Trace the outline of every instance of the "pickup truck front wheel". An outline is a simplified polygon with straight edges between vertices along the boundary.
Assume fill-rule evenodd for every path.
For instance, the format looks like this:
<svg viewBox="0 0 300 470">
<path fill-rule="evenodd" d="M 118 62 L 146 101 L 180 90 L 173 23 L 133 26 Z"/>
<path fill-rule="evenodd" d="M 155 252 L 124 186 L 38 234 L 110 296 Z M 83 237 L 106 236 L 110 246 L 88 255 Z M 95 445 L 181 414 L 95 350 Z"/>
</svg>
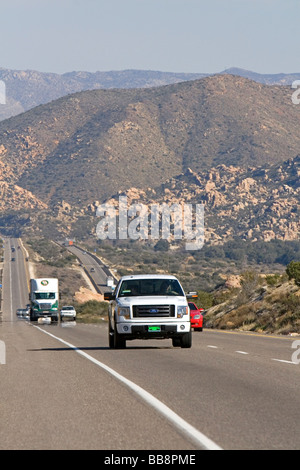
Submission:
<svg viewBox="0 0 300 470">
<path fill-rule="evenodd" d="M 116 328 L 115 327 L 113 335 L 114 341 L 114 348 L 117 349 L 122 349 L 126 348 L 126 340 L 118 333 Z"/>
<path fill-rule="evenodd" d="M 112 328 L 111 327 L 111 326 L 109 321 L 108 334 L 109 348 L 113 349 L 114 347 L 114 332 Z"/>
<path fill-rule="evenodd" d="M 191 331 L 189 332 L 184 334 L 181 338 L 180 344 L 181 348 L 191 348 L 192 344 L 192 335 Z"/>
<path fill-rule="evenodd" d="M 172 343 L 173 347 L 190 348 L 191 348 L 192 344 L 192 335 L 191 331 L 187 333 L 178 337 L 176 337 L 172 338 Z"/>
</svg>

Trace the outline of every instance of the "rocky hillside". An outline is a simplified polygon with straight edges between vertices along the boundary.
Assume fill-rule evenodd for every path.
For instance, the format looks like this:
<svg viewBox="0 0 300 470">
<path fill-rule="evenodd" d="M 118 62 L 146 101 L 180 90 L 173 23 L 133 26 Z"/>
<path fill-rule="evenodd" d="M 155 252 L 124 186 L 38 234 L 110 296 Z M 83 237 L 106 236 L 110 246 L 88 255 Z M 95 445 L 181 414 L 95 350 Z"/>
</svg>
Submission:
<svg viewBox="0 0 300 470">
<path fill-rule="evenodd" d="M 268 241 L 276 239 L 285 241 L 299 240 L 300 224 L 299 214 L 300 210 L 300 155 L 281 164 L 261 166 L 256 168 L 244 168 L 236 166 L 220 165 L 209 170 L 198 172 L 188 169 L 182 174 L 167 181 L 159 188 L 149 188 L 145 191 L 132 188 L 124 193 L 127 197 L 128 205 L 136 203 L 142 203 L 149 206 L 154 203 L 163 204 L 205 204 L 205 243 L 214 245 L 223 244 L 234 238 L 253 241 Z M 119 194 L 107 201 L 118 208 Z"/>
<path fill-rule="evenodd" d="M 227 75 L 221 75 L 150 89 L 128 90 L 96 90 L 77 93 L 38 107 L 0 123 L 0 180 L 2 216 L 0 222 L 4 229 L 14 230 L 33 229 L 40 233 L 47 231 L 52 236 L 71 234 L 80 238 L 96 231 L 95 211 L 98 205 L 125 192 L 132 194 L 132 187 L 138 201 L 148 204 L 152 201 L 205 203 L 206 243 L 217 245 L 236 237 L 247 240 L 297 240 L 299 235 L 299 183 L 300 107 L 292 104 L 290 87 L 269 87 L 244 78 Z"/>
<path fill-rule="evenodd" d="M 81 207 L 96 200 L 101 201 L 121 190 L 134 186 L 141 189 L 158 187 L 168 179 L 190 169 L 196 172 L 223 164 L 244 168 L 285 161 L 296 156 L 300 147 L 300 108 L 292 104 L 290 88 L 265 86 L 243 78 L 223 75 L 156 88 L 139 90 L 94 90 L 71 95 L 33 109 L 23 114 L 0 123 L 0 160 L 11 172 L 12 182 L 31 192 L 44 203 L 50 205 L 56 204 L 63 200 L 72 205 Z"/>
<path fill-rule="evenodd" d="M 300 288 L 292 281 L 288 281 L 287 276 L 283 275 L 270 275 L 264 276 L 258 275 L 253 271 L 248 271 L 236 277 L 236 283 L 234 287 L 225 284 L 222 288 L 217 289 L 214 294 L 217 305 L 207 309 L 205 316 L 205 323 L 207 327 L 233 330 L 234 329 L 263 333 L 270 333 L 294 335 L 300 335 Z"/>
</svg>

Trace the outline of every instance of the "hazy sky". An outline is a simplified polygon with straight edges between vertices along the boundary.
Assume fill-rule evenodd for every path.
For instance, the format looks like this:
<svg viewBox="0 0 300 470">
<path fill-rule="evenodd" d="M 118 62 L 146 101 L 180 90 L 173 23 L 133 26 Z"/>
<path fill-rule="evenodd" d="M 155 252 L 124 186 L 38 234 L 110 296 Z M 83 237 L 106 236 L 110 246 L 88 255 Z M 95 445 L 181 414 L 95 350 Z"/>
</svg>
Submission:
<svg viewBox="0 0 300 470">
<path fill-rule="evenodd" d="M 0 67 L 15 69 L 32 69 L 44 72 L 62 73 L 75 70 L 102 71 L 132 69 L 155 70 L 175 72 L 196 72 L 213 73 L 235 66 L 263 73 L 300 72 L 300 0 L 0 0 L 1 28 Z"/>
</svg>

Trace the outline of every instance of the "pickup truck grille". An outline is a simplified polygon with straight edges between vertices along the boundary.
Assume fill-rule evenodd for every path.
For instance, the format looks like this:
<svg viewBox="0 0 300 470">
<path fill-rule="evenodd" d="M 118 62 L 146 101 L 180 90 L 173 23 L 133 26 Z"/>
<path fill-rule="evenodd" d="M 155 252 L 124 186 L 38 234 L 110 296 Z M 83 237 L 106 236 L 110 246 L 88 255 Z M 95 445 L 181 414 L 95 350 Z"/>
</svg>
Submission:
<svg viewBox="0 0 300 470">
<path fill-rule="evenodd" d="M 164 317 L 175 317 L 175 305 L 136 305 L 134 306 L 133 307 L 133 318 L 143 318 Z"/>
</svg>

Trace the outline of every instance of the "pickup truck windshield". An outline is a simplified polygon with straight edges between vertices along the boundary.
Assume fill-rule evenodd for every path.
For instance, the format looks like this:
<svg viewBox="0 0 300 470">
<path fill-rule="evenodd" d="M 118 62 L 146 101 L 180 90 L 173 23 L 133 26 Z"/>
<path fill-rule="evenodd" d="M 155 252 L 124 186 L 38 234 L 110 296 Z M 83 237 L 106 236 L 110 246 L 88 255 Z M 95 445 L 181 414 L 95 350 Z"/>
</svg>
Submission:
<svg viewBox="0 0 300 470">
<path fill-rule="evenodd" d="M 121 285 L 118 296 L 120 297 L 137 296 L 154 296 L 165 295 L 180 296 L 184 296 L 184 293 L 178 281 L 171 279 L 133 279 L 131 280 L 124 280 Z"/>
</svg>

